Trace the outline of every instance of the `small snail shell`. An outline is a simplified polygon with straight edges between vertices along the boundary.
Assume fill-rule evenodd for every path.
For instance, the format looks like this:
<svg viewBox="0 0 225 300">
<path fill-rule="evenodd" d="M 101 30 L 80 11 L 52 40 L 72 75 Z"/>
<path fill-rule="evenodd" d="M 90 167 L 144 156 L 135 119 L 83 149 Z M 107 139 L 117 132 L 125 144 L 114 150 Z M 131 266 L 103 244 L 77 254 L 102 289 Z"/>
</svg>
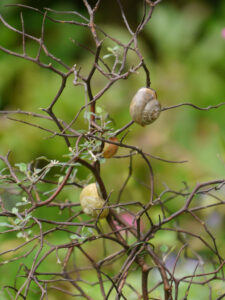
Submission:
<svg viewBox="0 0 225 300">
<path fill-rule="evenodd" d="M 144 126 L 153 122 L 158 118 L 161 110 L 161 106 L 157 98 L 156 92 L 152 89 L 148 88 L 142 88 L 137 91 L 137 92 L 133 98 L 130 105 L 130 113 L 133 120 L 134 121 L 142 126 Z"/>
<path fill-rule="evenodd" d="M 83 188 L 80 195 L 80 202 L 84 213 L 88 215 L 92 216 L 96 218 L 100 213 L 100 218 L 105 218 L 108 214 L 110 209 L 106 208 L 104 208 L 101 212 L 101 210 L 105 203 L 101 196 L 96 183 L 92 183 Z"/>
<path fill-rule="evenodd" d="M 105 143 L 103 150 L 103 157 L 106 158 L 110 158 L 115 155 L 118 149 L 118 145 L 107 143 Z M 108 139 L 113 142 L 118 142 L 118 139 L 116 137 L 112 137 Z"/>
</svg>

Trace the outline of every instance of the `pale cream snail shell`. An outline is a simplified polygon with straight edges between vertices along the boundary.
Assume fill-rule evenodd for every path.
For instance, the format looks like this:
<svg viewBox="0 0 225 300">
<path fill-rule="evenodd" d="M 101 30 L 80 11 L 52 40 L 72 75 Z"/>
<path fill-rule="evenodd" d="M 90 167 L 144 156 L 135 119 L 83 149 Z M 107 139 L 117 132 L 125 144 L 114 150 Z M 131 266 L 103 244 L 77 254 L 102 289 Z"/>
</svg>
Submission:
<svg viewBox="0 0 225 300">
<path fill-rule="evenodd" d="M 99 218 L 105 218 L 108 214 L 110 209 L 106 208 L 102 209 L 105 204 L 105 202 L 102 198 L 100 192 L 96 183 L 92 183 L 83 188 L 83 189 L 80 194 L 80 202 L 84 213 L 91 216 L 97 218 L 99 215 Z"/>
<path fill-rule="evenodd" d="M 130 107 L 130 113 L 133 121 L 134 121 L 142 126 L 148 125 L 149 124 L 153 122 L 159 117 L 161 109 L 161 106 L 158 100 L 157 101 L 157 96 L 155 90 L 148 88 L 142 87 L 144 88 L 140 88 L 134 96 L 131 102 Z"/>
</svg>

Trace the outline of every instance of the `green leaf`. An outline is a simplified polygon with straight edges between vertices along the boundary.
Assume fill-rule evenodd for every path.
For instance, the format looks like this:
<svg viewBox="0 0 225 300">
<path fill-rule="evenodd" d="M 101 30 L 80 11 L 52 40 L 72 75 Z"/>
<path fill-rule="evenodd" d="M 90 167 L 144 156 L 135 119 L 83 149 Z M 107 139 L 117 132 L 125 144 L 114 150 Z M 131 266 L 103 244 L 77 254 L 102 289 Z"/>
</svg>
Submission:
<svg viewBox="0 0 225 300">
<path fill-rule="evenodd" d="M 12 208 L 12 213 L 14 214 L 18 214 L 18 209 L 15 207 Z"/>
<path fill-rule="evenodd" d="M 59 184 L 63 181 L 64 177 L 65 176 L 60 176 L 58 180 L 58 184 Z"/>
<path fill-rule="evenodd" d="M 31 216 L 32 218 L 31 214 L 29 214 L 25 216 L 24 220 L 26 221 L 30 220 Z"/>
<path fill-rule="evenodd" d="M 24 236 L 25 235 L 21 232 L 18 232 L 17 235 L 18 238 L 23 238 Z"/>
<path fill-rule="evenodd" d="M 2 227 L 11 227 L 9 228 L 15 227 L 13 225 L 3 222 L 1 222 L 0 225 Z"/>
<path fill-rule="evenodd" d="M 70 237 L 72 239 L 79 239 L 81 237 L 76 234 L 71 234 Z"/>
<path fill-rule="evenodd" d="M 113 47 L 113 51 L 116 51 L 120 49 L 121 48 L 117 45 Z"/>
<path fill-rule="evenodd" d="M 19 163 L 14 165 L 17 166 L 22 173 L 23 171 L 23 173 L 27 171 L 27 165 L 24 163 Z"/>
<path fill-rule="evenodd" d="M 84 115 L 84 119 L 87 119 L 89 121 L 91 116 L 91 112 L 86 112 L 85 110 Z"/>
<path fill-rule="evenodd" d="M 85 238 L 91 236 L 93 234 L 93 230 L 91 228 L 83 226 L 82 229 L 81 234 L 82 238 Z"/>
<path fill-rule="evenodd" d="M 112 54 L 107 54 L 103 56 L 103 59 L 106 59 L 113 56 Z"/>
<path fill-rule="evenodd" d="M 16 207 L 27 205 L 27 202 L 17 202 L 16 205 Z"/>
<path fill-rule="evenodd" d="M 101 114 L 103 111 L 101 107 L 97 106 L 96 107 L 96 113 Z"/>
<path fill-rule="evenodd" d="M 34 168 L 34 173 L 39 174 L 42 170 L 43 169 Z"/>
<path fill-rule="evenodd" d="M 17 225 L 22 222 L 21 221 L 19 218 L 17 218 L 12 222 L 16 225 Z"/>
<path fill-rule="evenodd" d="M 84 236 L 80 236 L 76 234 L 74 234 L 70 235 L 71 240 L 72 239 L 75 239 L 79 241 L 82 241 L 86 239 L 88 237 Z"/>
</svg>

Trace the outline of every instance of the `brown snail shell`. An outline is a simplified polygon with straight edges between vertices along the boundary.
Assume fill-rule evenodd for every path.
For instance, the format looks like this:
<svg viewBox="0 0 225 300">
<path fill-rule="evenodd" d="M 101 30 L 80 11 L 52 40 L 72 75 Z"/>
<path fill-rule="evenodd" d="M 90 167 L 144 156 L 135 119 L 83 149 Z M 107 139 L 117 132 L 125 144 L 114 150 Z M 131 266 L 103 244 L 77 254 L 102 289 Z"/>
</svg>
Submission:
<svg viewBox="0 0 225 300">
<path fill-rule="evenodd" d="M 132 99 L 130 106 L 130 113 L 133 121 L 134 121 L 142 126 L 144 126 L 150 124 L 156 120 L 159 117 L 161 109 L 161 106 L 158 100 L 157 101 L 157 96 L 155 90 L 148 88 L 142 87 L 144 88 L 139 89 Z"/>
<path fill-rule="evenodd" d="M 115 155 L 118 149 L 118 145 L 107 143 L 105 143 L 103 150 L 103 157 L 106 158 L 110 158 Z M 112 137 L 108 139 L 111 141 L 114 142 L 119 142 L 117 138 L 116 137 Z"/>
<path fill-rule="evenodd" d="M 109 209 L 107 208 L 102 209 L 105 203 L 100 194 L 100 192 L 96 183 L 92 183 L 83 188 L 83 189 L 80 194 L 80 202 L 84 213 L 91 216 L 97 218 L 99 215 L 99 218 L 106 218 L 109 212 Z"/>
</svg>

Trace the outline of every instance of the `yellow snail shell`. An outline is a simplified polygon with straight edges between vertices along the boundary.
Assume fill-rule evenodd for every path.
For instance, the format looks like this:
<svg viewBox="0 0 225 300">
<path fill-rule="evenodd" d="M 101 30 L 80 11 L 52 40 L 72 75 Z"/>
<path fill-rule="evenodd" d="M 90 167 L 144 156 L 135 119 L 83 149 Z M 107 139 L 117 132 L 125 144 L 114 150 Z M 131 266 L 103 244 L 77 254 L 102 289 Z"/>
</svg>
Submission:
<svg viewBox="0 0 225 300">
<path fill-rule="evenodd" d="M 142 126 L 144 126 L 153 122 L 159 117 L 161 109 L 161 106 L 157 98 L 156 92 L 152 89 L 148 88 L 142 88 L 137 91 L 137 92 L 133 98 L 130 105 L 130 113 L 133 120 L 134 121 Z"/>
<path fill-rule="evenodd" d="M 96 218 L 99 216 L 100 218 L 104 218 L 108 215 L 109 211 L 109 208 L 104 208 L 101 212 L 102 207 L 105 205 L 105 201 L 102 198 L 99 191 L 96 183 L 92 183 L 83 188 L 80 195 L 80 202 L 84 213 L 91 216 Z"/>
</svg>

